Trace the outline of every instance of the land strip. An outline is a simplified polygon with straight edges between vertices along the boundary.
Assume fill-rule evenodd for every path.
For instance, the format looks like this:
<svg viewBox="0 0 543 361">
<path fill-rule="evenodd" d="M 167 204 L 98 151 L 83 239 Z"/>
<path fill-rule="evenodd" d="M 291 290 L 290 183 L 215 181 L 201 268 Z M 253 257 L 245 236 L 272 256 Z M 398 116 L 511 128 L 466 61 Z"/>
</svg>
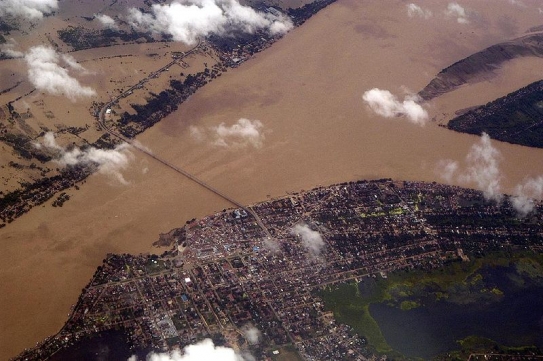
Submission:
<svg viewBox="0 0 543 361">
<path fill-rule="evenodd" d="M 293 344 L 304 359 L 371 359 L 375 353 L 362 336 L 352 332 L 350 327 L 337 323 L 313 291 L 352 279 L 357 280 L 402 269 L 430 269 L 495 250 L 530 250 L 538 254 L 543 241 L 541 212 L 522 219 L 517 218 L 508 202 L 500 205 L 486 202 L 481 192 L 436 184 L 382 180 L 351 182 L 295 194 L 253 206 L 278 243 L 278 248 L 268 248 L 266 232 L 242 209 L 230 209 L 187 224 L 174 240 L 172 248 L 162 256 L 109 255 L 85 289 L 63 329 L 36 348 L 25 352 L 16 359 L 43 359 L 97 332 L 115 329 L 124 329 L 134 349 L 150 348 L 167 350 L 176 345 L 181 347 L 218 333 L 234 348 L 248 350 L 259 358 L 270 355 L 273 350 Z M 264 342 L 255 346 L 230 336 L 241 332 L 250 322 L 262 332 Z M 319 235 L 323 241 L 311 245 L 295 225 Z M 453 216 L 470 217 L 473 222 L 452 224 L 446 220 Z M 493 221 L 491 228 L 486 220 L 490 217 Z"/>
</svg>

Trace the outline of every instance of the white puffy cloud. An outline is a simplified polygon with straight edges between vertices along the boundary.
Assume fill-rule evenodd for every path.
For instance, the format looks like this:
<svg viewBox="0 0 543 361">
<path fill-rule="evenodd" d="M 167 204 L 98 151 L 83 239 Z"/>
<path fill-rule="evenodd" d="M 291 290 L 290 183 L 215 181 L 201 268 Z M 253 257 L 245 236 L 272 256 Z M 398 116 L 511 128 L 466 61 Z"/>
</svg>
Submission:
<svg viewBox="0 0 543 361">
<path fill-rule="evenodd" d="M 462 24 L 466 24 L 469 23 L 468 15 L 466 9 L 457 3 L 456 2 L 452 2 L 448 4 L 447 9 L 445 12 L 447 16 L 453 17 L 456 18 L 457 22 Z"/>
<path fill-rule="evenodd" d="M 96 165 L 98 172 L 113 178 L 120 183 L 125 185 L 129 184 L 122 175 L 121 171 L 127 168 L 133 157 L 129 149 L 129 145 L 125 143 L 118 146 L 114 149 L 99 149 L 94 147 L 90 147 L 83 150 L 77 147 L 68 150 L 58 144 L 53 133 L 49 132 L 44 135 L 43 144 L 46 147 L 57 152 L 56 157 L 54 161 L 63 166 L 83 164 L 92 164 Z"/>
<path fill-rule="evenodd" d="M 407 5 L 407 12 L 409 17 L 411 18 L 418 17 L 426 19 L 428 19 L 432 16 L 432 12 L 428 9 L 424 9 L 418 5 L 414 4 L 415 3 L 411 3 Z"/>
<path fill-rule="evenodd" d="M 237 122 L 229 126 L 224 123 L 222 123 L 217 126 L 208 127 L 206 131 L 196 126 L 191 126 L 189 129 L 191 137 L 197 141 L 201 142 L 210 137 L 213 145 L 221 147 L 231 148 L 240 148 L 250 146 L 257 148 L 262 147 L 265 136 L 264 135 L 262 122 L 258 120 L 251 120 L 244 118 L 240 118 Z"/>
<path fill-rule="evenodd" d="M 56 141 L 55 136 L 53 132 L 47 132 L 44 136 L 44 141 L 43 139 L 44 144 L 47 148 L 54 149 L 59 151 L 63 151 L 65 149 L 59 145 L 58 144 Z"/>
<path fill-rule="evenodd" d="M 421 126 L 425 125 L 428 120 L 428 112 L 418 103 L 419 99 L 415 96 L 406 96 L 403 101 L 399 101 L 390 91 L 374 88 L 365 92 L 362 97 L 364 100 L 374 112 L 381 116 L 389 118 L 400 116 L 404 116 L 411 122 Z"/>
<path fill-rule="evenodd" d="M 485 198 L 489 200 L 500 201 L 502 197 L 501 182 L 503 178 L 499 166 L 502 157 L 500 152 L 491 143 L 490 137 L 485 133 L 483 133 L 478 143 L 473 144 L 465 160 L 465 166 L 463 169 L 458 162 L 450 160 L 443 160 L 438 163 L 437 170 L 441 177 L 448 182 L 455 180 L 466 185 L 473 185 L 484 193 Z"/>
<path fill-rule="evenodd" d="M 193 345 L 186 346 L 183 350 L 183 352 L 176 350 L 169 353 L 150 353 L 146 358 L 147 361 L 243 361 L 243 358 L 232 349 L 227 347 L 217 346 L 214 345 L 212 339 L 206 339 Z M 137 357 L 131 356 L 128 361 L 138 361 Z"/>
<path fill-rule="evenodd" d="M 74 59 L 71 55 L 67 54 L 62 54 L 61 57 L 62 61 L 72 69 L 81 72 L 85 73 L 87 72 L 85 68 Z"/>
<path fill-rule="evenodd" d="M 543 197 L 543 176 L 538 176 L 540 177 L 526 179 L 524 182 L 516 186 L 513 193 L 514 195 L 511 200 L 513 206 L 520 216 L 525 216 L 530 213 L 534 210 L 535 206 L 534 200 L 541 200 Z"/>
<path fill-rule="evenodd" d="M 502 191 L 501 182 L 504 177 L 499 166 L 502 156 L 498 149 L 492 146 L 490 137 L 485 133 L 483 133 L 478 143 L 474 144 L 466 157 L 465 163 L 465 167 L 461 167 L 459 162 L 451 160 L 443 160 L 438 163 L 436 171 L 443 179 L 449 183 L 456 181 L 463 184 L 472 185 L 483 192 L 487 200 L 501 201 L 502 197 Z M 519 216 L 524 217 L 535 209 L 535 200 L 539 201 L 543 199 L 543 175 L 535 178 L 528 178 L 514 188 L 511 199 L 511 203 L 513 207 L 517 212 Z"/>
<path fill-rule="evenodd" d="M 95 16 L 95 19 L 99 21 L 102 26 L 106 28 L 115 29 L 117 28 L 117 26 L 114 19 L 107 15 L 104 14 L 100 14 Z"/>
<path fill-rule="evenodd" d="M 277 241 L 270 238 L 268 238 L 263 241 L 263 245 L 265 249 L 266 249 L 272 253 L 277 253 L 281 250 L 281 246 L 280 245 Z"/>
<path fill-rule="evenodd" d="M 42 19 L 45 14 L 49 14 L 55 11 L 58 7 L 58 0 L 0 0 L 0 16 L 12 16 L 31 19 L 32 20 L 37 20 Z"/>
<path fill-rule="evenodd" d="M 190 135 L 192 138 L 198 142 L 202 142 L 206 137 L 205 133 L 198 127 L 193 125 L 192 124 L 189 128 Z"/>
<path fill-rule="evenodd" d="M 213 134 L 215 138 L 214 145 L 229 147 L 233 146 L 235 147 L 251 145 L 256 148 L 262 147 L 264 136 L 262 131 L 263 125 L 261 121 L 257 120 L 251 120 L 244 118 L 240 118 L 236 123 L 230 126 L 226 126 L 223 122 L 218 126 L 212 128 Z"/>
<path fill-rule="evenodd" d="M 255 345 L 259 343 L 261 338 L 261 334 L 260 330 L 252 325 L 248 324 L 250 325 L 245 325 L 242 329 L 244 336 L 250 345 Z"/>
<path fill-rule="evenodd" d="M 498 149 L 492 146 L 490 137 L 484 132 L 480 139 L 479 143 L 474 144 L 471 148 L 466 158 L 468 167 L 464 173 L 460 176 L 460 180 L 467 183 L 475 183 L 478 189 L 482 190 L 486 198 L 499 201 L 502 195 L 501 190 L 501 181 L 503 177 L 499 168 L 499 163 L 502 157 Z"/>
<path fill-rule="evenodd" d="M 439 176 L 449 183 L 452 183 L 455 175 L 459 167 L 459 165 L 457 161 L 449 160 L 440 160 L 437 166 L 437 169 Z"/>
<path fill-rule="evenodd" d="M 151 13 L 144 13 L 135 8 L 130 8 L 128 19 L 133 26 L 160 33 L 170 34 L 174 40 L 191 45 L 195 44 L 199 38 L 213 34 L 220 35 L 229 35 L 237 31 L 252 33 L 259 29 L 265 29 L 272 34 L 282 34 L 290 30 L 294 26 L 287 16 L 279 16 L 269 13 L 258 12 L 250 7 L 242 5 L 236 0 L 175 0 L 169 4 L 154 4 L 151 9 Z"/>
<path fill-rule="evenodd" d="M 502 158 L 501 154 L 496 148 L 492 146 L 490 138 L 486 133 L 483 133 L 479 142 L 472 146 L 466 158 L 466 167 L 461 168 L 459 162 L 451 160 L 443 160 L 439 162 L 436 168 L 437 173 L 446 181 L 450 183 L 455 180 L 466 185 L 475 185 L 476 188 L 483 191 L 484 195 L 487 200 L 501 201 L 502 195 L 501 182 L 503 178 L 499 165 Z M 515 187 L 511 199 L 511 203 L 519 216 L 524 217 L 535 209 L 535 202 L 543 199 L 543 176 L 526 179 Z"/>
<path fill-rule="evenodd" d="M 66 68 L 61 66 L 60 63 L 64 63 L 73 70 L 80 71 L 84 71 L 84 68 L 74 60 L 71 56 L 65 55 L 59 55 L 54 49 L 44 46 L 36 46 L 31 48 L 25 55 L 25 60 L 28 67 L 28 77 L 30 82 L 39 90 L 55 95 L 63 95 L 73 101 L 81 97 L 90 97 L 97 93 L 91 88 L 86 86 L 82 86 L 79 81 L 71 76 Z"/>
<path fill-rule="evenodd" d="M 0 44 L 0 54 L 6 57 L 11 58 L 20 58 L 24 57 L 24 53 L 15 49 L 17 43 L 13 38 L 9 38 L 8 41 L 3 44 Z"/>
<path fill-rule="evenodd" d="M 301 237 L 302 242 L 302 246 L 306 249 L 311 257 L 315 258 L 319 256 L 325 247 L 325 243 L 320 233 L 311 229 L 307 224 L 298 224 L 290 230 L 290 234 Z"/>
</svg>

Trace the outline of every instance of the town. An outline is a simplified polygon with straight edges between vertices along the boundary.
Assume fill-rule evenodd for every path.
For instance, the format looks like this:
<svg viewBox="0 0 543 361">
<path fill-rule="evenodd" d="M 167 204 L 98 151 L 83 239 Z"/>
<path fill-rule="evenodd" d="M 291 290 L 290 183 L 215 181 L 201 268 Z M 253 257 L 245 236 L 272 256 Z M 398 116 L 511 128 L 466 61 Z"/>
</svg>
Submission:
<svg viewBox="0 0 543 361">
<path fill-rule="evenodd" d="M 304 360 L 368 360 L 377 358 L 364 336 L 356 334 L 349 326 L 337 323 L 317 294 L 318 290 L 349 281 L 359 281 L 367 277 L 387 277 L 388 273 L 402 270 L 438 268 L 449 262 L 462 262 L 495 251 L 530 250 L 539 254 L 543 250 L 542 205 L 538 203 L 534 212 L 523 218 L 516 215 L 507 197 L 500 203 L 484 200 L 483 192 L 433 183 L 395 181 L 384 179 L 373 181 L 356 181 L 295 193 L 243 209 L 228 209 L 202 219 L 193 219 L 184 226 L 161 236 L 159 244 L 171 247 L 161 255 L 108 255 L 80 296 L 65 326 L 56 334 L 18 356 L 15 360 L 44 360 L 84 338 L 107 330 L 120 330 L 125 333 L 133 350 L 151 350 L 165 351 L 184 346 L 209 338 L 259 359 L 270 359 L 292 346 Z M 259 338 L 247 337 L 247 329 L 252 329 Z M 262 219 L 260 225 L 252 216 L 253 211 Z"/>
</svg>

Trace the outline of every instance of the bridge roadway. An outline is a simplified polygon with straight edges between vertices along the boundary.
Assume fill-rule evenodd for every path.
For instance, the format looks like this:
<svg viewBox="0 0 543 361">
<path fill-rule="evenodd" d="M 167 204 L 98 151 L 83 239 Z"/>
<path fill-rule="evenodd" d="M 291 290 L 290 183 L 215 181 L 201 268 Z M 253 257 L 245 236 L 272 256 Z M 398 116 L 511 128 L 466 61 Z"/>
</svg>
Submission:
<svg viewBox="0 0 543 361">
<path fill-rule="evenodd" d="M 247 207 L 232 198 L 221 191 L 213 187 L 189 172 L 175 165 L 156 155 L 138 143 L 131 140 L 116 132 L 107 126 L 105 120 L 106 110 L 120 99 L 129 95 L 130 92 L 142 85 L 150 79 L 157 76 L 171 66 L 177 63 L 187 56 L 197 51 L 201 46 L 203 42 L 199 42 L 195 47 L 178 58 L 156 71 L 151 73 L 145 78 L 111 100 L 100 109 L 98 116 L 97 122 L 102 129 L 112 136 L 129 144 L 134 148 L 174 171 L 182 175 L 220 197 L 237 207 L 242 209 L 253 216 L 257 224 L 265 233 L 269 240 L 273 239 L 272 235 L 264 224 L 259 216 L 251 207 Z"/>
</svg>

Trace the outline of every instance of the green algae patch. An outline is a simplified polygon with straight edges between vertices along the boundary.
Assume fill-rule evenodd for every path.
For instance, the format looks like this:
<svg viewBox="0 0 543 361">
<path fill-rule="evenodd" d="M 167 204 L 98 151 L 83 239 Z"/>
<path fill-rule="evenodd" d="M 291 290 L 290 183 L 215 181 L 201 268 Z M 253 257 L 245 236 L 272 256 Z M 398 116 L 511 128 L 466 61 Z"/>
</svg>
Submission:
<svg viewBox="0 0 543 361">
<path fill-rule="evenodd" d="M 369 310 L 370 303 L 374 301 L 382 301 L 383 295 L 378 288 L 374 290 L 374 294 L 367 296 L 361 296 L 358 288 L 358 284 L 354 283 L 345 283 L 320 291 L 319 296 L 323 299 L 326 309 L 332 311 L 337 321 L 350 326 L 361 336 L 365 338 L 370 346 L 374 348 L 376 352 L 383 354 L 388 354 L 393 352 L 392 348 L 388 345 L 377 323 L 371 316 Z"/>
<path fill-rule="evenodd" d="M 419 302 L 413 301 L 402 301 L 400 305 L 400 308 L 403 310 L 409 310 L 420 307 L 421 306 Z"/>
<path fill-rule="evenodd" d="M 327 310 L 332 311 L 337 321 L 352 327 L 355 332 L 366 339 L 368 344 L 375 352 L 399 359 L 406 358 L 391 347 L 385 338 L 379 325 L 369 311 L 371 304 L 385 304 L 406 312 L 418 308 L 423 308 L 441 302 L 459 305 L 478 305 L 493 304 L 502 300 L 507 291 L 495 284 L 492 275 L 497 269 L 512 280 L 518 279 L 518 287 L 524 287 L 543 278 L 543 257 L 537 254 L 520 252 L 516 254 L 493 254 L 483 258 L 477 258 L 467 262 L 456 261 L 437 269 L 425 270 L 398 271 L 388 273 L 386 278 L 378 276 L 367 277 L 358 283 L 352 282 L 329 287 L 318 292 Z M 469 350 L 486 349 L 489 345 L 489 341 L 477 336 L 470 336 L 458 344 L 464 351 Z"/>
</svg>

